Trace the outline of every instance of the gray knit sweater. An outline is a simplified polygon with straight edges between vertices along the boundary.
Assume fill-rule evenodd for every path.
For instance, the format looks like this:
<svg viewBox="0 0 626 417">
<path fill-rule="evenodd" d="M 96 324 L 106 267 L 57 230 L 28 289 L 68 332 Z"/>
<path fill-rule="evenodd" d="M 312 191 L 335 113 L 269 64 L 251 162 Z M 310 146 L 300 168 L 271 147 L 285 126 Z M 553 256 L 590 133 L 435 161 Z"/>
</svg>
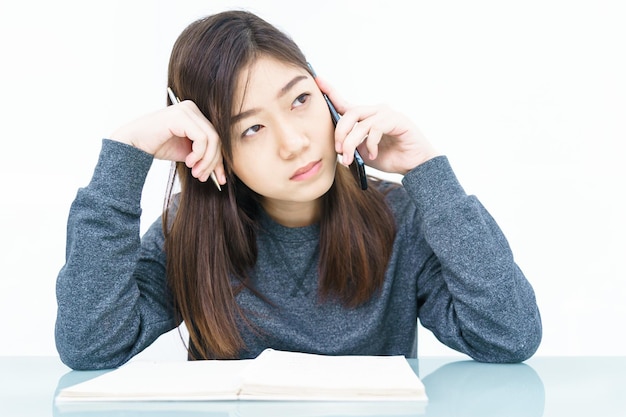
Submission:
<svg viewBox="0 0 626 417">
<path fill-rule="evenodd" d="M 404 177 L 401 184 L 386 196 L 395 216 L 398 229 L 382 292 L 358 308 L 346 308 L 334 300 L 320 303 L 317 294 L 318 225 L 287 229 L 264 215 L 258 237 L 258 262 L 251 274 L 256 289 L 273 303 L 268 303 L 247 290 L 237 294 L 237 300 L 259 331 L 253 332 L 241 325 L 246 348 L 241 358 L 254 357 L 265 348 L 333 354 L 403 355 L 417 357 L 417 319 L 444 344 L 480 361 L 513 362 L 525 360 L 535 352 L 541 340 L 541 321 L 532 288 L 516 264 L 508 244 L 497 224 L 475 197 L 467 195 L 457 180 L 446 157 L 438 157 L 419 166 Z M 57 278 L 58 314 L 56 324 L 56 343 L 61 359 L 74 370 L 118 367 L 151 344 L 159 336 L 177 326 L 166 284 L 164 241 L 160 218 L 140 237 L 141 195 L 146 176 L 152 164 L 152 156 L 130 146 L 105 139 L 92 179 L 86 187 L 79 190 L 70 210 L 67 233 L 66 261 Z"/>
</svg>

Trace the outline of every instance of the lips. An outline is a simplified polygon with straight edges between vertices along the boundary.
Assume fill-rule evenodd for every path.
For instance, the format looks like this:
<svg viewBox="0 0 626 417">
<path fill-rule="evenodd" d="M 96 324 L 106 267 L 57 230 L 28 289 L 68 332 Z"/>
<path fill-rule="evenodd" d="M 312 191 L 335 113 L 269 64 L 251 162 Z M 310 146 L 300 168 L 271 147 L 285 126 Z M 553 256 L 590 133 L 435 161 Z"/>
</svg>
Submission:
<svg viewBox="0 0 626 417">
<path fill-rule="evenodd" d="M 321 160 L 310 162 L 310 163 L 296 170 L 290 178 L 292 180 L 301 180 L 306 179 L 318 172 L 321 166 Z"/>
</svg>

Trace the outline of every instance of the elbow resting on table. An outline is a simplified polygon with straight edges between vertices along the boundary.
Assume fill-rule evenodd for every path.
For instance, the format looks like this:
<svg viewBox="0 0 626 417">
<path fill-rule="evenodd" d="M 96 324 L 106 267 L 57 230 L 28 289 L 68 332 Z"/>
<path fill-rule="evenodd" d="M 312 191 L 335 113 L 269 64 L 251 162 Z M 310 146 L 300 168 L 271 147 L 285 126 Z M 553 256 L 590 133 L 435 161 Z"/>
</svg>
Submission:
<svg viewBox="0 0 626 417">
<path fill-rule="evenodd" d="M 475 360 L 480 362 L 497 363 L 520 363 L 532 357 L 536 352 L 540 344 L 542 337 L 542 328 L 540 319 L 538 318 L 533 324 L 521 329 L 516 329 L 503 336 L 502 342 L 498 343 L 493 343 L 480 349 L 473 349 L 469 354 Z"/>
<path fill-rule="evenodd" d="M 113 369 L 118 367 L 125 363 L 128 359 L 108 358 L 99 358 L 98 355 L 93 355 L 89 353 L 78 351 L 74 349 L 65 349 L 60 347 L 57 342 L 57 348 L 61 361 L 66 365 L 73 370 L 78 370 L 82 371 L 95 370 Z"/>
<path fill-rule="evenodd" d="M 126 352 L 120 351 L 115 353 L 101 345 L 92 345 L 82 342 L 80 337 L 69 337 L 61 332 L 57 329 L 55 338 L 57 351 L 62 362 L 70 368 L 74 370 L 94 370 L 111 369 L 116 368 L 127 362 L 131 357 L 130 352 Z"/>
</svg>

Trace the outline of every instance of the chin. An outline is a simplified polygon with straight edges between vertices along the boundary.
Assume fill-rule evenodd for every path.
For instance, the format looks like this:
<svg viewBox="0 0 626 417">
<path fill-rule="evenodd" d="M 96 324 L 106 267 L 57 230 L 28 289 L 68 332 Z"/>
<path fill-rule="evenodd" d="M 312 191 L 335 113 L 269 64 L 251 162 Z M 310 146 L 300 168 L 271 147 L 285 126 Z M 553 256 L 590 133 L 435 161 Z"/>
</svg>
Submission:
<svg viewBox="0 0 626 417">
<path fill-rule="evenodd" d="M 331 173 L 326 173 L 315 181 L 308 184 L 301 184 L 294 190 L 286 196 L 288 199 L 303 202 L 317 200 L 326 194 L 334 183 L 334 169 L 331 176 Z"/>
</svg>

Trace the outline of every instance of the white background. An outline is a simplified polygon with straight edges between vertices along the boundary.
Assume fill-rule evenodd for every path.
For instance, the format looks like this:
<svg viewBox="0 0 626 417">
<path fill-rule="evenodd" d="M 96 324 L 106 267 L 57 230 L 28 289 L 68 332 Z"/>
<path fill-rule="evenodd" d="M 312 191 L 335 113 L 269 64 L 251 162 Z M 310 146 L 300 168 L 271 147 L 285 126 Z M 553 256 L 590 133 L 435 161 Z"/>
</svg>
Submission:
<svg viewBox="0 0 626 417">
<path fill-rule="evenodd" d="M 535 288 L 544 323 L 544 337 L 538 355 L 626 355 L 623 333 L 626 311 L 624 159 L 626 132 L 626 3 L 620 1 L 484 1 L 214 1 L 0 1 L 0 9 L 0 173 L 2 180 L 0 230 L 0 355 L 56 355 L 53 332 L 56 311 L 55 278 L 64 261 L 66 214 L 78 188 L 87 184 L 96 161 L 101 139 L 125 121 L 165 105 L 166 69 L 171 46 L 182 29 L 194 19 L 232 7 L 252 10 L 292 35 L 316 68 L 351 102 L 369 104 L 385 102 L 411 116 L 431 141 L 448 156 L 467 191 L 478 196 L 501 225 L 524 272 Z M 169 164 L 159 161 L 154 164 L 143 195 L 143 230 L 155 219 L 161 209 Z M 162 358 L 185 357 L 177 334 L 169 332 L 144 354 Z M 421 328 L 419 355 L 453 354 Z"/>
</svg>

